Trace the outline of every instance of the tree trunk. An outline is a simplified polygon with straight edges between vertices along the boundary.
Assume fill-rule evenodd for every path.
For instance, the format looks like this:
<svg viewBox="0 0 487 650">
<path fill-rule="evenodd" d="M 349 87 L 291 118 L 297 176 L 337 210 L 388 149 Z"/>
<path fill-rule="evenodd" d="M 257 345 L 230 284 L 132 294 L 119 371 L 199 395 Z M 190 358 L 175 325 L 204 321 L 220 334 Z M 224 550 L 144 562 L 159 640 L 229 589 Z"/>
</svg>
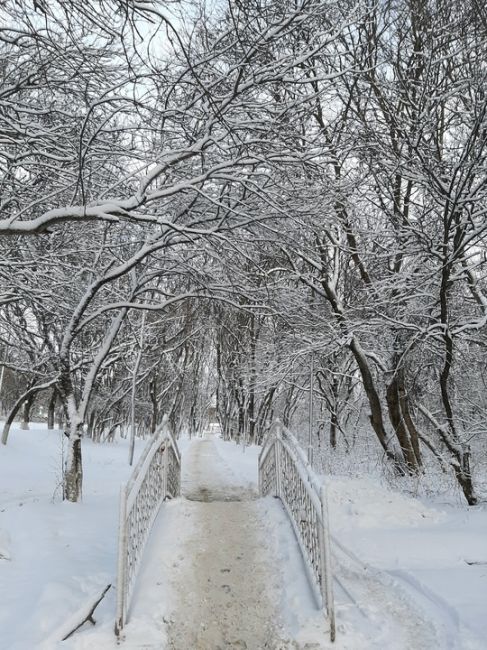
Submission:
<svg viewBox="0 0 487 650">
<path fill-rule="evenodd" d="M 264 432 L 268 430 L 268 424 L 271 425 L 273 400 L 276 390 L 276 386 L 272 386 L 267 392 L 259 407 L 256 419 L 255 432 L 255 442 L 259 445 L 261 444 L 264 436 Z"/>
<path fill-rule="evenodd" d="M 337 428 L 338 420 L 336 411 L 332 409 L 331 413 L 330 426 L 330 444 L 333 449 L 336 449 L 337 441 Z"/>
<path fill-rule="evenodd" d="M 458 451 L 457 460 L 458 458 L 458 465 L 454 467 L 457 480 L 461 487 L 468 504 L 471 506 L 478 504 L 478 498 L 476 494 L 474 484 L 472 479 L 470 463 L 470 451 L 468 447 Z"/>
<path fill-rule="evenodd" d="M 442 426 L 428 410 L 419 404 L 419 409 L 434 426 L 440 438 L 450 453 L 449 463 L 453 470 L 458 483 L 461 487 L 466 500 L 469 505 L 476 505 L 478 500 L 472 478 L 470 463 L 470 450 L 468 446 L 459 442 L 452 438 L 447 426 Z"/>
<path fill-rule="evenodd" d="M 3 413 L 3 401 L 2 401 L 1 397 L 3 393 L 2 391 L 5 374 L 5 366 L 2 366 L 0 370 L 0 415 L 4 414 Z"/>
<path fill-rule="evenodd" d="M 329 435 L 330 445 L 332 449 L 336 449 L 337 441 L 338 415 L 337 409 L 339 402 L 339 396 L 338 383 L 337 379 L 334 374 L 331 382 L 330 387 L 332 395 L 331 408 L 329 409 L 330 413 L 330 431 Z M 319 379 L 319 372 L 318 374 L 318 381 Z M 321 381 L 320 386 L 321 388 Z"/>
<path fill-rule="evenodd" d="M 134 457 L 134 453 L 136 432 L 136 400 L 137 378 L 143 353 L 145 330 L 146 310 L 142 314 L 142 319 L 140 333 L 140 341 L 136 341 L 139 347 L 133 371 L 132 378 L 131 403 L 131 432 L 129 450 L 129 465 L 132 466 Z M 121 319 L 117 324 L 117 332 L 120 327 Z"/>
<path fill-rule="evenodd" d="M 53 389 L 48 405 L 47 420 L 47 428 L 50 430 L 54 429 L 55 423 L 55 410 L 57 398 L 57 393 L 56 389 Z"/>
<path fill-rule="evenodd" d="M 364 353 L 360 345 L 354 337 L 350 343 L 350 349 L 353 353 L 361 374 L 364 390 L 368 400 L 371 412 L 370 415 L 370 421 L 378 439 L 386 455 L 394 464 L 396 471 L 401 475 L 405 474 L 403 459 L 395 454 L 389 445 L 387 433 L 385 429 L 382 414 L 382 408 L 379 395 L 375 387 L 371 371 Z"/>
<path fill-rule="evenodd" d="M 412 417 L 406 392 L 404 376 L 404 370 L 401 368 L 398 373 L 398 393 L 401 412 L 409 434 L 411 443 L 416 460 L 418 469 L 422 467 L 422 460 L 420 446 L 420 434 Z"/>
<path fill-rule="evenodd" d="M 65 462 L 63 480 L 63 499 L 75 503 L 81 501 L 82 491 L 82 481 L 83 477 L 82 466 L 81 441 L 83 426 L 83 422 L 78 410 L 68 363 L 64 363 L 63 371 L 59 376 L 58 386 L 59 394 L 62 400 L 65 418 L 68 426 L 68 448 Z"/>
<path fill-rule="evenodd" d="M 82 481 L 83 477 L 82 464 L 81 439 L 82 431 L 82 424 L 78 424 L 74 429 L 70 431 L 68 447 L 68 452 L 65 467 L 63 490 L 63 495 L 64 499 L 74 503 L 80 502 L 82 495 Z"/>
<path fill-rule="evenodd" d="M 386 389 L 386 397 L 389 415 L 390 420 L 395 432 L 403 453 L 409 474 L 413 474 L 417 472 L 419 468 L 416 457 L 401 409 L 399 391 L 399 385 L 397 373 L 395 373 Z"/>
<path fill-rule="evenodd" d="M 454 360 L 454 343 L 449 326 L 449 308 L 448 304 L 451 285 L 452 264 L 448 262 L 443 265 L 439 298 L 440 306 L 440 319 L 443 329 L 444 353 L 444 363 L 439 377 L 441 397 L 448 424 L 448 433 L 440 428 L 439 434 L 452 455 L 452 465 L 458 482 L 469 505 L 476 505 L 478 501 L 472 479 L 470 464 L 470 449 L 468 445 L 461 442 L 457 431 L 449 389 L 449 382 Z M 449 223 L 448 212 L 445 211 L 444 219 L 445 225 L 443 248 L 444 259 L 448 261 L 448 227 Z"/>
<path fill-rule="evenodd" d="M 247 404 L 247 424 L 248 430 L 247 432 L 249 444 L 253 444 L 255 440 L 255 423 L 256 402 L 255 389 L 257 378 L 256 361 L 256 357 L 258 333 L 257 331 L 255 315 L 251 314 L 249 325 L 250 331 L 250 367 L 248 393 Z"/>
<path fill-rule="evenodd" d="M 92 411 L 89 416 L 88 421 L 88 434 L 94 442 L 100 442 L 103 429 L 103 424 L 98 428 L 98 419 L 96 411 Z"/>
<path fill-rule="evenodd" d="M 63 406 L 61 406 L 57 411 L 57 418 L 58 428 L 62 430 L 65 428 L 66 420 L 67 420 L 65 411 Z"/>
<path fill-rule="evenodd" d="M 50 387 L 54 384 L 54 379 L 42 385 L 34 386 L 31 385 L 27 391 L 19 398 L 12 408 L 7 418 L 3 430 L 1 443 L 5 445 L 7 444 L 10 428 L 13 421 L 18 411 L 26 400 L 37 393 Z"/>
<path fill-rule="evenodd" d="M 156 431 L 159 413 L 158 407 L 157 392 L 157 379 L 155 376 L 149 384 L 149 392 L 152 409 L 151 418 L 150 431 L 152 434 Z"/>
<path fill-rule="evenodd" d="M 29 396 L 24 402 L 23 407 L 23 417 L 22 422 L 20 428 L 24 430 L 29 430 L 30 415 L 32 407 L 35 397 L 35 393 Z"/>
</svg>

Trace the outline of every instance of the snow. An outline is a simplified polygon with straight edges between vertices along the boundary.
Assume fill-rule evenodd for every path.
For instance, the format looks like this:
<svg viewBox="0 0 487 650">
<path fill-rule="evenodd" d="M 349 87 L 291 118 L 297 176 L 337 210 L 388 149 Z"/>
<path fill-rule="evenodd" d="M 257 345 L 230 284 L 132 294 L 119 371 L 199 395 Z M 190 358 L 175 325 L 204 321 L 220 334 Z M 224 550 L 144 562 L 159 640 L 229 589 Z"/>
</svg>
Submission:
<svg viewBox="0 0 487 650">
<path fill-rule="evenodd" d="M 351 479 L 347 477 L 334 477 L 327 482 L 330 505 L 334 528 L 373 528 L 379 526 L 395 526 L 399 528 L 420 526 L 428 522 L 432 523 L 442 521 L 445 517 L 445 513 L 408 496 L 394 491 L 375 480 L 369 478 L 363 479 Z"/>
<path fill-rule="evenodd" d="M 82 504 L 62 503 L 60 491 L 62 435 L 59 431 L 48 431 L 41 425 L 32 425 L 30 432 L 12 426 L 8 445 L 0 449 L 0 543 L 2 550 L 6 545 L 11 561 L 0 560 L 0 647 L 4 650 L 31 650 L 44 647 L 48 650 L 62 637 L 66 621 L 113 580 L 116 563 L 116 537 L 118 525 L 118 497 L 120 485 L 129 475 L 127 442 L 98 445 L 83 440 L 84 472 L 84 494 Z M 105 613 L 113 617 L 113 589 L 94 617 L 105 607 Z"/>
<path fill-rule="evenodd" d="M 0 560 L 11 560 L 11 554 L 10 550 L 11 542 L 9 534 L 5 530 L 0 530 Z"/>
<path fill-rule="evenodd" d="M 485 506 L 470 507 L 436 503 L 413 498 L 393 490 L 376 479 L 352 479 L 345 477 L 327 477 L 326 482 L 328 487 L 329 503 L 334 538 L 363 563 L 362 574 L 373 575 L 379 584 L 384 584 L 384 591 L 399 593 L 429 620 L 435 634 L 434 649 L 484 649 L 487 632 L 487 511 Z M 344 553 L 337 549 L 337 562 L 343 561 Z M 358 571 L 357 564 L 352 560 L 353 570 Z"/>
<path fill-rule="evenodd" d="M 105 445 L 83 440 L 85 474 L 82 504 L 62 503 L 59 491 L 62 435 L 35 424 L 29 432 L 13 426 L 8 446 L 0 448 L 0 649 L 4 650 L 105 650 L 146 648 L 214 650 L 217 646 L 256 649 L 269 640 L 269 648 L 328 649 L 333 647 L 328 640 L 326 620 L 314 601 L 292 529 L 277 498 L 257 499 L 257 460 L 259 448 L 238 446 L 215 437 L 179 441 L 183 459 L 183 492 L 187 497 L 163 504 L 146 549 L 122 645 L 117 647 L 113 633 L 115 593 L 112 587 L 94 613 L 97 625 L 86 624 L 67 641 L 60 641 L 108 584 L 115 584 L 119 487 L 129 476 L 127 440 Z M 336 650 L 481 650 L 487 636 L 487 509 L 418 499 L 392 489 L 377 478 L 322 477 L 327 486 L 333 539 L 337 622 Z M 146 443 L 137 441 L 137 454 Z"/>
</svg>

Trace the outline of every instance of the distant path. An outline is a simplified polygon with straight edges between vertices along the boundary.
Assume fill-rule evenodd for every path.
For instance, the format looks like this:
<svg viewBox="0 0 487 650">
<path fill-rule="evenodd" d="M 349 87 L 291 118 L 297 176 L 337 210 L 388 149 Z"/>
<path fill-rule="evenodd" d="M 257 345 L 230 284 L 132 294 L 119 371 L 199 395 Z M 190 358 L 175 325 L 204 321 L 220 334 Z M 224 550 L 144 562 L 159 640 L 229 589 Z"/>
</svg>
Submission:
<svg viewBox="0 0 487 650">
<path fill-rule="evenodd" d="M 257 495 L 254 489 L 240 483 L 224 463 L 211 439 L 195 440 L 184 457 L 183 496 L 190 500 L 194 527 L 194 533 L 181 550 L 187 560 L 178 591 L 168 635 L 168 646 L 171 650 L 270 649 L 300 647 L 295 644 L 283 643 L 279 638 L 278 613 L 269 588 L 274 580 L 272 573 L 273 559 L 269 554 L 259 521 L 261 514 L 255 501 Z"/>
</svg>

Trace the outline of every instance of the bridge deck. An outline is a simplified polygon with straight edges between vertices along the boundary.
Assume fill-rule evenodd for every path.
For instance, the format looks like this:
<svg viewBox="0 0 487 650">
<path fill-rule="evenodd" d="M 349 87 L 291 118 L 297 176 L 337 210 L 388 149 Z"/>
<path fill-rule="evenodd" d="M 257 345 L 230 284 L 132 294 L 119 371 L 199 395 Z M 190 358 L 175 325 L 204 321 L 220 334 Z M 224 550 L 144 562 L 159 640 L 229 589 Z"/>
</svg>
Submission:
<svg viewBox="0 0 487 650">
<path fill-rule="evenodd" d="M 244 456 L 238 448 L 232 465 L 221 455 L 222 445 L 209 438 L 194 440 L 183 454 L 183 498 L 164 505 L 153 530 L 136 590 L 126 634 L 133 647 L 179 650 L 261 649 L 314 648 L 325 647 L 306 643 L 308 633 L 316 639 L 317 629 L 322 623 L 303 573 L 299 551 L 280 503 L 271 498 L 258 499 L 256 476 L 239 470 L 239 461 L 256 468 L 257 463 L 249 449 Z M 298 619 L 305 612 L 307 620 L 305 625 Z"/>
</svg>

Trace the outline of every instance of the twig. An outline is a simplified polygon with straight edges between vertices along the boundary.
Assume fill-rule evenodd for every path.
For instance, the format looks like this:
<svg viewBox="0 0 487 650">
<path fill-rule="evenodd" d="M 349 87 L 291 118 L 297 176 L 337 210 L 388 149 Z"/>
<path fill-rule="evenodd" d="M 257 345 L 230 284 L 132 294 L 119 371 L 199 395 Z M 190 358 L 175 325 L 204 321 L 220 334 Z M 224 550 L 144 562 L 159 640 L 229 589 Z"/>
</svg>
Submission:
<svg viewBox="0 0 487 650">
<path fill-rule="evenodd" d="M 93 604 L 89 610 L 86 616 L 82 619 L 80 623 L 75 626 L 70 632 L 63 637 L 63 641 L 67 639 L 73 635 L 79 628 L 83 626 L 85 622 L 90 621 L 93 625 L 97 624 L 93 617 L 93 613 L 106 594 L 110 588 L 112 584 L 108 584 L 103 591 L 100 596 Z"/>
</svg>

